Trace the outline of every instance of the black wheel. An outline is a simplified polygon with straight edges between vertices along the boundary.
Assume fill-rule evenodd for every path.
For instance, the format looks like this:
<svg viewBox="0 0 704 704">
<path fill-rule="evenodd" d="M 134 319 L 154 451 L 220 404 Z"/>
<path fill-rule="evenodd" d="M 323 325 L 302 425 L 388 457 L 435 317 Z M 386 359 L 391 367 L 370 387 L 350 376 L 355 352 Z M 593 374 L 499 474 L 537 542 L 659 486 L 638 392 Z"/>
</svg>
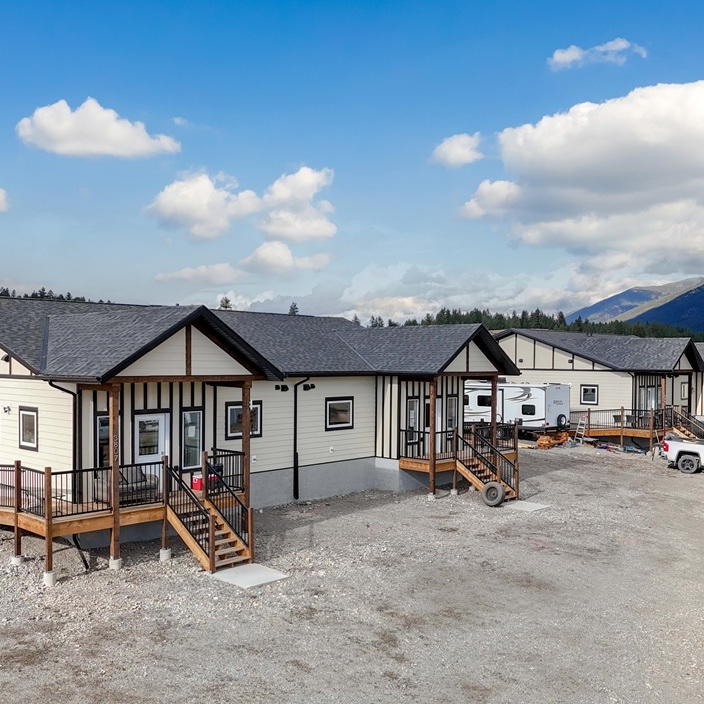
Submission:
<svg viewBox="0 0 704 704">
<path fill-rule="evenodd" d="M 505 489 L 499 482 L 488 482 L 483 488 L 481 492 L 482 499 L 487 506 L 495 507 L 501 504 L 505 497 Z"/>
<path fill-rule="evenodd" d="M 557 418 L 557 427 L 561 429 L 567 427 L 567 418 L 564 414 L 560 414 Z"/>
<path fill-rule="evenodd" d="M 677 467 L 682 473 L 691 474 L 696 473 L 699 469 L 699 459 L 697 456 L 689 454 L 682 454 L 677 461 Z"/>
</svg>

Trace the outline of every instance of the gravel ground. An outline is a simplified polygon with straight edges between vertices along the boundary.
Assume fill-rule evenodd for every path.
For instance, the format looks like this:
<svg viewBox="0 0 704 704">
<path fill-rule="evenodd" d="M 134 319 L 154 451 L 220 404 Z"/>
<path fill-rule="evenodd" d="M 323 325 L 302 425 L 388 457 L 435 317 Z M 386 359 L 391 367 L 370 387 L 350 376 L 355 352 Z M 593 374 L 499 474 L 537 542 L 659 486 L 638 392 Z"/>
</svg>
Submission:
<svg viewBox="0 0 704 704">
<path fill-rule="evenodd" d="M 550 505 L 546 509 L 525 514 L 505 506 L 488 509 L 473 490 L 428 501 L 424 493 L 367 492 L 326 501 L 267 510 L 256 515 L 257 561 L 291 574 L 288 580 L 247 591 L 210 578 L 175 537 L 171 562 L 159 563 L 157 542 L 124 545 L 122 571 L 108 570 L 105 550 L 90 551 L 91 572 L 86 574 L 76 549 L 56 541 L 54 564 L 59 583 L 53 588 L 43 587 L 43 540 L 24 538 L 26 563 L 11 567 L 12 534 L 0 528 L 0 702 L 123 703 L 180 702 L 465 702 L 496 703 L 703 702 L 704 475 L 683 475 L 656 459 L 578 447 L 521 451 L 522 499 Z"/>
</svg>

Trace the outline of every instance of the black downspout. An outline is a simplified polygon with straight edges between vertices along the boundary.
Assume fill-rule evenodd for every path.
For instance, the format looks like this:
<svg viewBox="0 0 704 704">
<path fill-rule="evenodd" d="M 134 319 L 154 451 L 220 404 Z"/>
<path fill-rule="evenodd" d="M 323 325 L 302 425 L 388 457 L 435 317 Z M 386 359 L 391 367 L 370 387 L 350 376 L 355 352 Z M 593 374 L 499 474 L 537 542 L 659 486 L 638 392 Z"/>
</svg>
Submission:
<svg viewBox="0 0 704 704">
<path fill-rule="evenodd" d="M 294 397 L 293 424 L 293 496 L 294 500 L 299 500 L 299 469 L 298 446 L 298 439 L 297 435 L 298 427 L 298 411 L 297 398 L 298 386 L 306 382 L 310 379 L 310 375 L 293 385 Z"/>
</svg>

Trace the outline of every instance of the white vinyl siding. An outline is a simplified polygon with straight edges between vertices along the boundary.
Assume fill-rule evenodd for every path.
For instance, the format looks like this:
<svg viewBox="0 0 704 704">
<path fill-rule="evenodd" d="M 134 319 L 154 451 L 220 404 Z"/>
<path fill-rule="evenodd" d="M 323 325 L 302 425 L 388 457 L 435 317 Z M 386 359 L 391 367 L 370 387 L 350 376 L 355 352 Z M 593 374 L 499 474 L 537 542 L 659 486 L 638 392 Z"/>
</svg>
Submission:
<svg viewBox="0 0 704 704">
<path fill-rule="evenodd" d="M 251 372 L 195 328 L 192 328 L 191 349 L 192 375 L 211 375 L 215 376 L 224 375 L 251 375 Z"/>
<path fill-rule="evenodd" d="M 491 372 L 495 373 L 497 370 L 493 363 L 489 360 L 474 342 L 470 342 L 468 346 L 469 372 Z"/>
<path fill-rule="evenodd" d="M 122 371 L 119 376 L 169 376 L 186 375 L 185 329 L 181 329 L 172 336 Z"/>
<path fill-rule="evenodd" d="M 71 469 L 73 465 L 73 399 L 71 395 L 53 388 L 47 382 L 29 378 L 23 379 L 0 379 L 0 407 L 10 406 L 10 413 L 4 413 L 0 408 L 0 464 L 10 464 L 17 460 L 34 469 L 42 469 L 48 465 L 57 471 Z M 38 409 L 38 451 L 19 448 L 19 406 Z M 73 385 L 66 385 L 73 390 Z"/>
<path fill-rule="evenodd" d="M 375 381 L 373 377 L 317 378 L 309 380 L 316 386 L 305 392 L 300 385 L 298 389 L 298 441 L 299 465 L 304 466 L 374 456 L 375 419 L 374 400 Z M 276 391 L 274 382 L 254 381 L 251 391 L 251 400 L 262 400 L 262 438 L 251 438 L 252 472 L 264 471 L 292 467 L 293 461 L 293 387 L 299 379 L 287 379 L 288 392 Z M 354 401 L 354 428 L 331 432 L 325 430 L 326 408 L 325 399 L 332 397 L 352 397 Z M 217 393 L 217 447 L 241 450 L 241 440 L 225 440 L 225 402 L 241 401 L 241 390 L 237 388 L 219 387 Z"/>
<path fill-rule="evenodd" d="M 553 347 L 541 342 L 535 342 L 535 347 L 534 351 L 535 355 L 535 368 L 552 368 L 553 352 Z"/>
</svg>

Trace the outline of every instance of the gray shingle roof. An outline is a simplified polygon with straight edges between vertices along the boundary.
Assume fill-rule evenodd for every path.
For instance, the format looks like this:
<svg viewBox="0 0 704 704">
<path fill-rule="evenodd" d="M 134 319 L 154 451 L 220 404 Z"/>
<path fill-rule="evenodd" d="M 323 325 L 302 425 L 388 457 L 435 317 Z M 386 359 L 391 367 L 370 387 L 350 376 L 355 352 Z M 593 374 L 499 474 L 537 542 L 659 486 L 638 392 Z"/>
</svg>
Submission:
<svg viewBox="0 0 704 704">
<path fill-rule="evenodd" d="M 490 334 L 480 325 L 422 326 L 387 328 L 364 328 L 342 318 L 230 311 L 211 311 L 202 306 L 145 306 L 0 298 L 0 346 L 15 355 L 37 373 L 49 378 L 107 380 L 188 323 L 204 326 L 219 337 L 254 369 L 271 379 L 302 375 L 402 374 L 431 375 L 439 374 L 464 346 L 473 340 L 493 360 L 502 374 L 520 373 Z"/>
<path fill-rule="evenodd" d="M 528 329 L 508 329 L 497 334 L 495 339 L 500 340 L 514 333 L 557 347 L 569 353 L 575 354 L 618 371 L 639 371 L 666 372 L 674 369 L 681 356 L 685 354 L 696 371 L 704 370 L 704 362 L 690 338 L 645 338 L 627 335 L 612 335 Z"/>
</svg>

